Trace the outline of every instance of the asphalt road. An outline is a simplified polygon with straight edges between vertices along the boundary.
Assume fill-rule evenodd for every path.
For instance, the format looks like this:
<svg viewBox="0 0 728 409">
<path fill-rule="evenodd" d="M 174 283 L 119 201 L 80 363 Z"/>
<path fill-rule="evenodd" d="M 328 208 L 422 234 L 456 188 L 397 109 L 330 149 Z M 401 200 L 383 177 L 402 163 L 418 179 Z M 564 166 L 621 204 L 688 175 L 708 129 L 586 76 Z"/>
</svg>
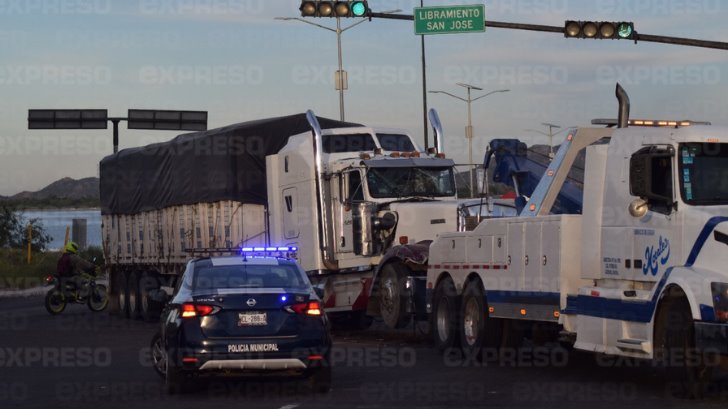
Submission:
<svg viewBox="0 0 728 409">
<path fill-rule="evenodd" d="M 499 408 L 621 408 L 724 408 L 728 399 L 728 376 L 722 372 L 704 401 L 686 401 L 673 398 L 659 371 L 627 360 L 597 359 L 593 355 L 542 347 L 513 350 L 485 364 L 455 356 L 445 358 L 429 347 L 427 340 L 410 330 L 396 332 L 373 329 L 364 332 L 336 331 L 335 338 L 333 390 L 327 395 L 312 395 L 301 382 L 274 379 L 216 380 L 201 382 L 199 390 L 189 394 L 171 397 L 164 394 L 160 380 L 151 367 L 148 344 L 156 325 L 123 319 L 103 313 L 93 313 L 83 306 L 71 305 L 61 316 L 53 317 L 45 313 L 42 297 L 0 298 L 0 406 L 4 408 L 277 408 L 457 408 L 476 407 Z"/>
</svg>

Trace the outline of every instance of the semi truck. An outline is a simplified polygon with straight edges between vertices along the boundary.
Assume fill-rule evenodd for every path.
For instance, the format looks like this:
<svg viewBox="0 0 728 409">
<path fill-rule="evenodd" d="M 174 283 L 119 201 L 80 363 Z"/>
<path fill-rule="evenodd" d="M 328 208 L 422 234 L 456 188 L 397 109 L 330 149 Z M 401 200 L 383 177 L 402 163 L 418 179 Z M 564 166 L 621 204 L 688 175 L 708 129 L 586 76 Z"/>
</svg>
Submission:
<svg viewBox="0 0 728 409">
<path fill-rule="evenodd" d="M 704 390 L 714 366 L 725 366 L 728 355 L 728 143 L 728 128 L 683 121 L 629 120 L 629 98 L 618 83 L 619 115 L 618 121 L 596 120 L 597 124 L 616 124 L 617 126 L 572 129 L 517 217 L 486 219 L 471 231 L 440 234 L 431 244 L 425 286 L 425 302 L 435 345 L 442 350 L 457 349 L 471 356 L 479 356 L 487 348 L 503 348 L 528 330 L 546 333 L 576 349 L 613 356 L 644 359 L 668 368 L 676 391 L 698 397 Z M 582 210 L 577 214 L 552 214 L 553 206 L 575 158 L 581 150 L 586 150 Z"/>
<path fill-rule="evenodd" d="M 461 230 L 473 223 L 475 204 L 457 199 L 454 162 L 442 153 L 442 129 L 434 110 L 429 115 L 436 133 L 436 148 L 422 151 L 406 132 L 318 118 L 310 111 L 304 114 L 258 120 L 206 131 L 181 135 L 167 142 L 126 149 L 103 159 L 100 164 L 103 248 L 111 285 L 112 310 L 133 318 L 156 319 L 167 292 L 172 289 L 190 257 L 228 252 L 245 247 L 296 246 L 300 263 L 314 283 L 322 289 L 327 312 L 349 314 L 366 324 L 366 312 L 381 317 L 391 327 L 401 326 L 408 318 L 404 289 L 407 274 L 426 275 L 426 268 L 406 273 L 393 269 L 395 265 L 407 265 L 410 256 L 438 233 Z M 511 201 L 500 201 L 485 210 L 516 214 Z"/>
</svg>

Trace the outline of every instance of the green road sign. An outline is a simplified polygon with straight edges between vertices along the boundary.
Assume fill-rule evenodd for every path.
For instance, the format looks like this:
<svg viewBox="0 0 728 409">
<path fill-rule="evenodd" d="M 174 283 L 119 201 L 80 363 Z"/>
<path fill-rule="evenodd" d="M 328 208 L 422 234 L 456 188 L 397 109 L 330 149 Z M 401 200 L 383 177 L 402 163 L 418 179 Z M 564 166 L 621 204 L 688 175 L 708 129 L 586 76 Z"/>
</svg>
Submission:
<svg viewBox="0 0 728 409">
<path fill-rule="evenodd" d="M 485 27 L 484 4 L 476 5 L 443 6 L 431 7 L 420 7 L 414 9 L 415 35 L 439 34 L 464 33 L 473 32 L 485 32 Z"/>
</svg>

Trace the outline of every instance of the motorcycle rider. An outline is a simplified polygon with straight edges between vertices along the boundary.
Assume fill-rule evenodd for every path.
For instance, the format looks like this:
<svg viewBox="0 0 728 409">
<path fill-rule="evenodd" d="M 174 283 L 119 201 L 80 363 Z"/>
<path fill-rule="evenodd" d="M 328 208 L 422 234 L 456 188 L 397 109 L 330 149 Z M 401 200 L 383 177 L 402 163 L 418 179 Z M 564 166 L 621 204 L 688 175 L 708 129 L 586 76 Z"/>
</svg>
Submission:
<svg viewBox="0 0 728 409">
<path fill-rule="evenodd" d="M 88 290 L 85 286 L 86 281 L 82 275 L 83 272 L 92 273 L 95 269 L 95 265 L 89 261 L 85 260 L 78 255 L 78 246 L 74 241 L 69 241 L 64 248 L 64 252 L 59 259 L 57 265 L 57 272 L 60 279 L 73 284 L 75 288 L 77 298 L 82 299 L 86 297 Z"/>
</svg>

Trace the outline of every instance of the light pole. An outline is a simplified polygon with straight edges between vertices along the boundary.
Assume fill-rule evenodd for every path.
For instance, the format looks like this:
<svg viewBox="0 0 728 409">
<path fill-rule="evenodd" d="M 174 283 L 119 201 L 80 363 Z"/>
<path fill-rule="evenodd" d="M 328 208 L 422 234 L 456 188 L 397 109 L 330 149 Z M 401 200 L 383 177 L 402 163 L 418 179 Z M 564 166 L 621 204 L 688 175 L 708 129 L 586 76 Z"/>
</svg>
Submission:
<svg viewBox="0 0 728 409">
<path fill-rule="evenodd" d="M 553 137 L 573 127 L 566 127 L 555 133 L 553 132 L 553 128 L 560 129 L 561 127 L 557 125 L 549 123 L 542 123 L 541 125 L 548 127 L 548 132 L 545 132 L 533 129 L 525 129 L 525 131 L 533 132 L 541 134 L 549 137 L 549 158 L 551 161 L 554 157 L 553 144 Z"/>
<path fill-rule="evenodd" d="M 468 124 L 465 130 L 465 136 L 468 141 L 468 163 L 470 170 L 469 174 L 470 182 L 471 197 L 475 197 L 475 183 L 473 182 L 472 153 L 472 142 L 473 132 L 471 110 L 471 103 L 495 93 L 509 92 L 509 89 L 499 90 L 495 90 L 475 98 L 471 98 L 471 89 L 482 90 L 482 88 L 473 85 L 462 83 L 457 83 L 457 85 L 467 88 L 467 98 L 463 98 L 444 91 L 428 91 L 431 93 L 439 93 L 447 95 L 467 103 L 467 118 Z"/>
<path fill-rule="evenodd" d="M 345 121 L 344 96 L 344 90 L 348 88 L 347 76 L 343 69 L 343 64 L 341 38 L 342 33 L 364 22 L 369 20 L 369 18 L 365 18 L 349 26 L 342 29 L 341 24 L 340 17 L 336 16 L 336 29 L 295 17 L 275 17 L 276 20 L 288 21 L 295 20 L 321 28 L 335 33 L 337 36 L 338 68 L 335 80 L 335 87 L 339 92 L 340 121 Z M 396 10 L 385 11 L 381 13 L 393 13 L 402 11 L 398 9 Z"/>
</svg>

